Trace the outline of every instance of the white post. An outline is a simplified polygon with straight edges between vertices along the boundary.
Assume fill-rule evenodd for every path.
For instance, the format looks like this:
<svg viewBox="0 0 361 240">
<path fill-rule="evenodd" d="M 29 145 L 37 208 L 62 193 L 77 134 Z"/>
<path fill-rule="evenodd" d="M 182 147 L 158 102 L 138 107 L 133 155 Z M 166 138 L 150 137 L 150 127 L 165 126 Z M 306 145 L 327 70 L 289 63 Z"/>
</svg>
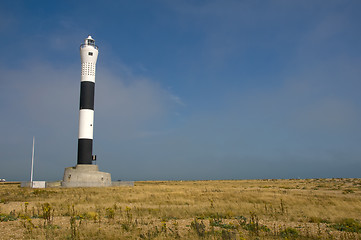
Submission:
<svg viewBox="0 0 361 240">
<path fill-rule="evenodd" d="M 35 141 L 35 137 L 33 137 L 33 140 L 32 153 L 31 169 L 30 187 L 32 188 L 33 186 L 33 176 L 34 160 L 34 149 Z"/>
</svg>

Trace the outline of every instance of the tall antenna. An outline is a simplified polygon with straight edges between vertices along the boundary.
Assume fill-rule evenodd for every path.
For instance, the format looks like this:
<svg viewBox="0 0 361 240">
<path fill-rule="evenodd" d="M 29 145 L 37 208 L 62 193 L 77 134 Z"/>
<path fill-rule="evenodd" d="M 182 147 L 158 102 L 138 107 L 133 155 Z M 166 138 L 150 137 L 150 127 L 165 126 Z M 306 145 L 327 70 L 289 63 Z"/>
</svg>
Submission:
<svg viewBox="0 0 361 240">
<path fill-rule="evenodd" d="M 33 176 L 34 160 L 34 148 L 35 142 L 35 138 L 33 135 L 33 139 L 32 154 L 31 169 L 30 184 L 32 185 L 30 185 L 32 188 L 33 184 Z"/>
</svg>

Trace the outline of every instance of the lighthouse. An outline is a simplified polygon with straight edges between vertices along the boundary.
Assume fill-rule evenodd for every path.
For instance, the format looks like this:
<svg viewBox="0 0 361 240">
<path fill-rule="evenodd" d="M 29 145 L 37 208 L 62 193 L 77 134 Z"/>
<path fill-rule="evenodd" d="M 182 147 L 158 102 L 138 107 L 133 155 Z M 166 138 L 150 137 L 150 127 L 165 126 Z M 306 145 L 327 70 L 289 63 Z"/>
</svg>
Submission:
<svg viewBox="0 0 361 240">
<path fill-rule="evenodd" d="M 77 165 L 74 167 L 65 168 L 62 186 L 67 187 L 86 187 L 109 186 L 111 185 L 111 177 L 110 173 L 100 172 L 97 165 L 93 165 L 92 161 L 96 159 L 92 152 L 93 146 L 94 110 L 95 82 L 96 64 L 98 56 L 98 46 L 96 46 L 93 38 L 89 35 L 80 46 L 81 68 L 80 94 L 79 109 L 79 119 L 78 142 Z"/>
<path fill-rule="evenodd" d="M 93 129 L 94 115 L 94 102 L 95 84 L 95 80 L 96 64 L 98 56 L 98 48 L 95 44 L 94 39 L 89 35 L 85 40 L 84 44 L 81 44 L 80 48 L 81 64 L 81 84 L 80 93 L 79 116 L 78 148 L 77 164 L 92 164 Z"/>
</svg>

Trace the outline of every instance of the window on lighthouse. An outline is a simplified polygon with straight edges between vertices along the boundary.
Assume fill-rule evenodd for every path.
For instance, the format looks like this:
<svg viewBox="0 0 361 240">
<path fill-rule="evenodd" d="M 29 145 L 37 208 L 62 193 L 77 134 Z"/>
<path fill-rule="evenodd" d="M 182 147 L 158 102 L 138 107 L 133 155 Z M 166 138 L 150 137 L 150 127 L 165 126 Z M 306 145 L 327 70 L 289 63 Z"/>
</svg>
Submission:
<svg viewBox="0 0 361 240">
<path fill-rule="evenodd" d="M 93 52 L 88 52 L 89 57 L 90 56 L 93 56 Z"/>
</svg>

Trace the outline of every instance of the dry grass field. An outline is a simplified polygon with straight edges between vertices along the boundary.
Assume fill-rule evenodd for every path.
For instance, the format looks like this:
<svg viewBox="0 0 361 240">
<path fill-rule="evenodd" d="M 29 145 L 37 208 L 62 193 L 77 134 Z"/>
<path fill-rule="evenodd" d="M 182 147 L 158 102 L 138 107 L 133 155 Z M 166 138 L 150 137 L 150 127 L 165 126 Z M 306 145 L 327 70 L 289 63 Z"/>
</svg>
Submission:
<svg viewBox="0 0 361 240">
<path fill-rule="evenodd" d="M 21 188 L 17 185 L 0 184 L 0 239 L 361 239 L 361 179 L 307 179 L 305 180 L 238 180 L 216 181 L 162 181 L 136 182 L 134 187 L 82 188 L 58 188 L 36 189 Z"/>
</svg>

